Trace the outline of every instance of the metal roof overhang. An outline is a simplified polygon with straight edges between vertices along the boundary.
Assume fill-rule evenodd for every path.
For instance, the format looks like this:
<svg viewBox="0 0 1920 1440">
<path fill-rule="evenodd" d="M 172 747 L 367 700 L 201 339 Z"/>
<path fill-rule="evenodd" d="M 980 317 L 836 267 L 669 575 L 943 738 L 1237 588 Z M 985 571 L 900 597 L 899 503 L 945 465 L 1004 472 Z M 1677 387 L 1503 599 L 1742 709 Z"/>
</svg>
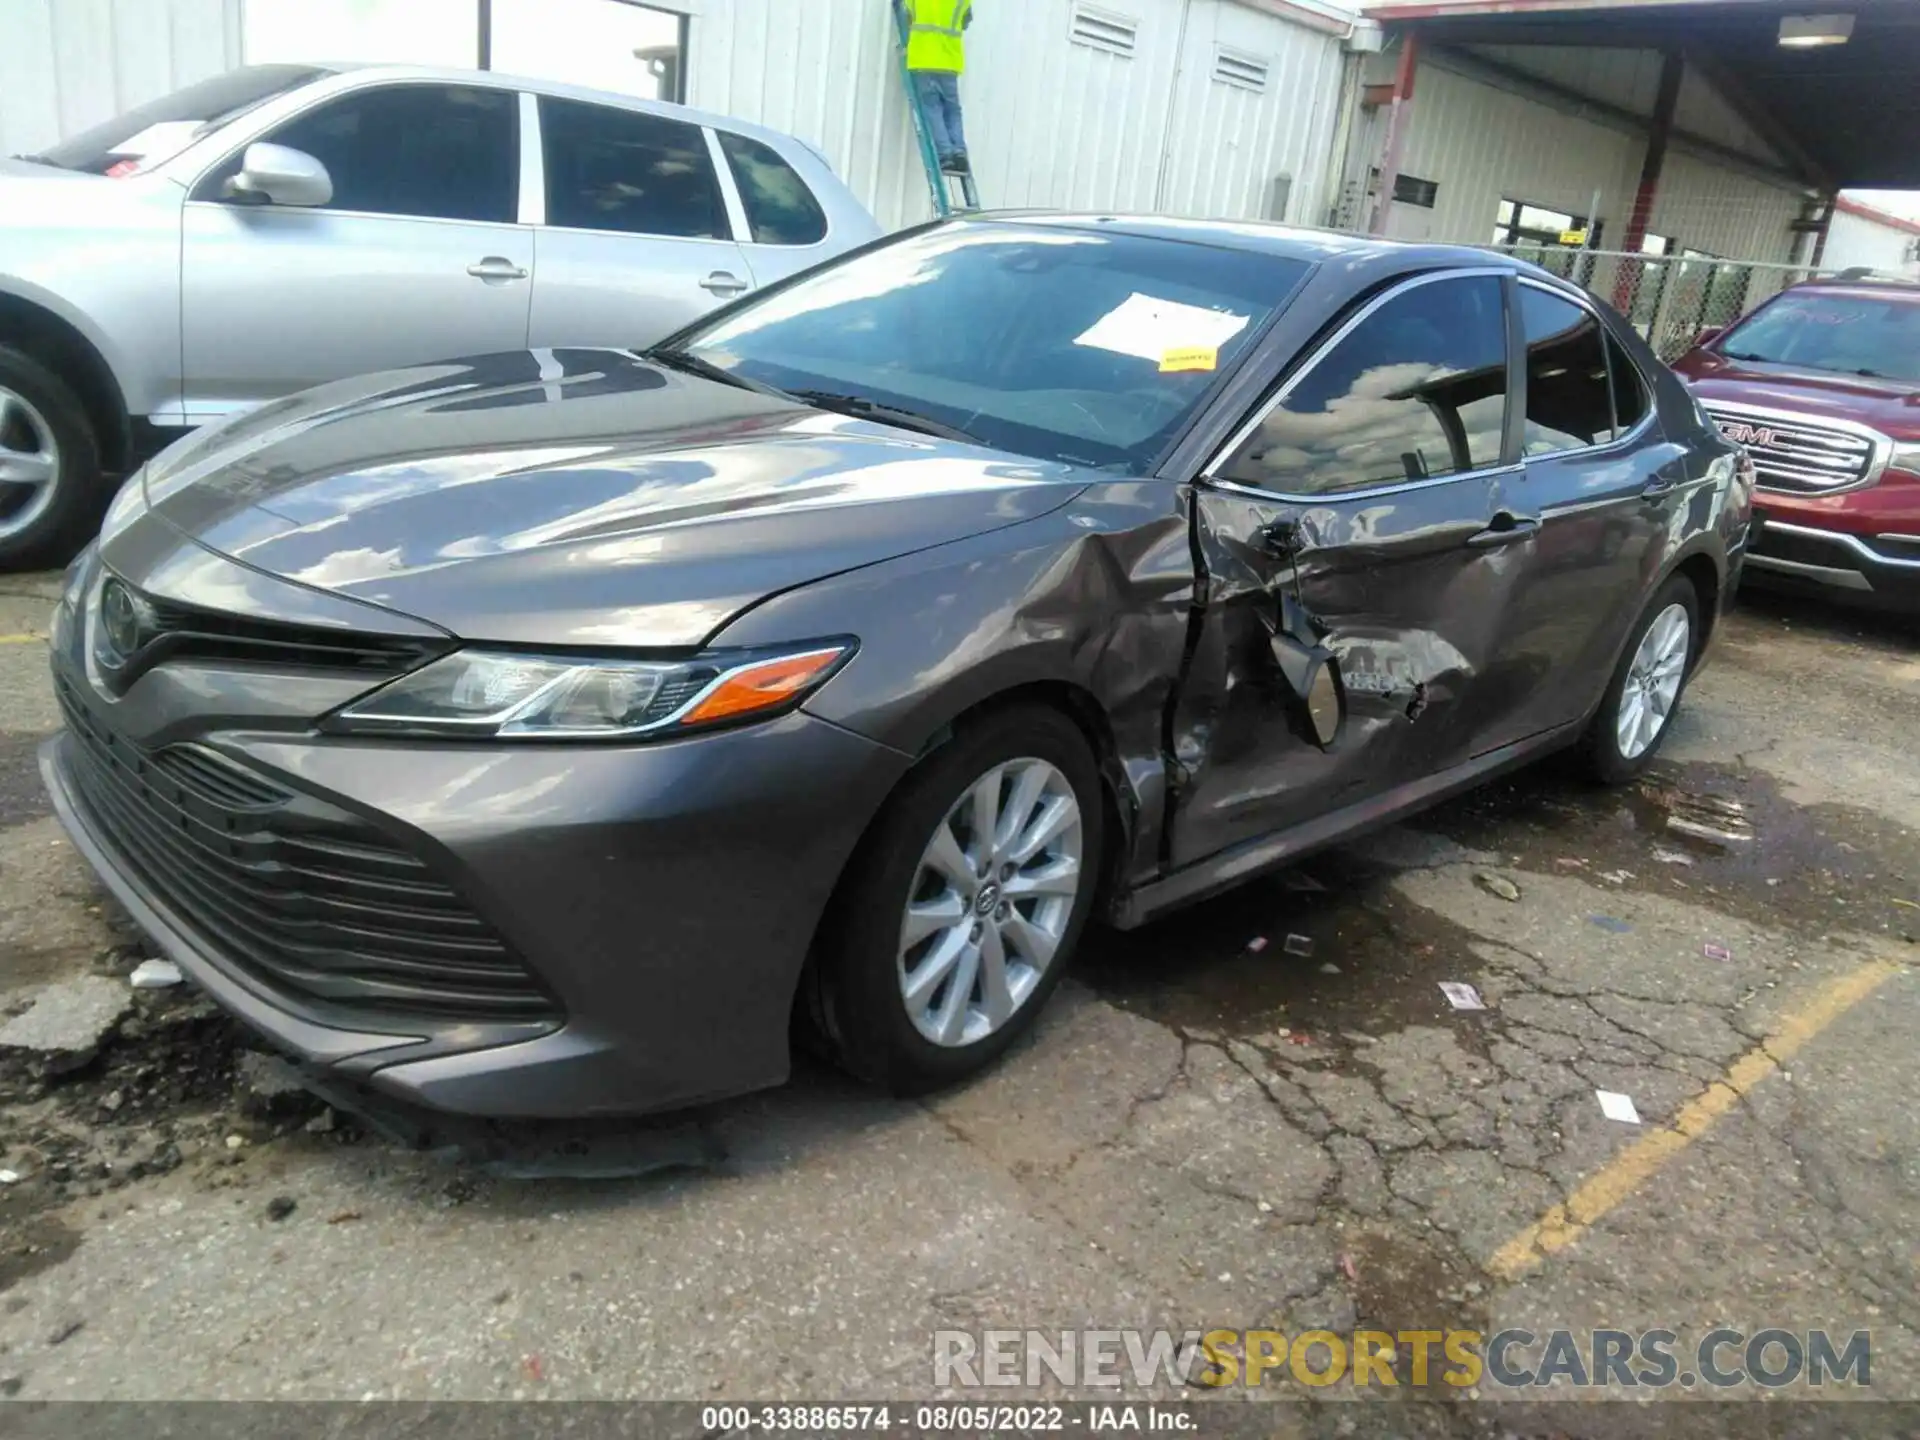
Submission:
<svg viewBox="0 0 1920 1440">
<path fill-rule="evenodd" d="M 1531 45 L 1680 51 L 1803 180 L 1822 188 L 1920 189 L 1920 0 L 1404 0 L 1369 6 L 1367 16 L 1394 31 L 1413 30 L 1425 45 Z M 1783 15 L 1852 14 L 1856 20 L 1848 43 L 1807 48 L 1782 47 L 1777 41 Z"/>
</svg>

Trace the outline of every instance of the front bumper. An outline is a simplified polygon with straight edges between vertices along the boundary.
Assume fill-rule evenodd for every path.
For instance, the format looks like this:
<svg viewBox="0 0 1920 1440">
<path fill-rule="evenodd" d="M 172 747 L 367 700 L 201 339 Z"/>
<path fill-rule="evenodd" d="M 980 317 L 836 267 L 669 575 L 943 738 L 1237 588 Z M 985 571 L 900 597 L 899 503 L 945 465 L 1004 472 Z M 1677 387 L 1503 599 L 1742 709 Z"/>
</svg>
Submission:
<svg viewBox="0 0 1920 1440">
<path fill-rule="evenodd" d="M 1745 573 L 1753 584 L 1807 593 L 1892 611 L 1920 613 L 1920 534 L 1864 534 L 1808 522 L 1814 517 L 1781 517 L 1759 512 L 1748 545 Z"/>
<path fill-rule="evenodd" d="M 523 1118 L 643 1113 L 761 1088 L 786 1078 L 791 999 L 820 914 L 866 823 L 907 766 L 909 758 L 799 711 L 756 727 L 643 746 L 451 745 L 352 740 L 232 727 L 181 735 L 176 708 L 165 744 L 186 739 L 319 804 L 360 817 L 396 845 L 429 858 L 555 998 L 555 1016 L 543 1022 L 320 1007 L 273 984 L 154 879 L 78 783 L 79 739 L 64 733 L 42 747 L 41 767 L 57 813 L 81 853 L 162 950 L 226 1009 L 321 1078 L 368 1086 L 405 1103 L 460 1114 Z M 92 715 L 117 719 L 70 658 L 55 654 L 55 672 Z M 163 668 L 139 682 L 165 684 Z"/>
</svg>

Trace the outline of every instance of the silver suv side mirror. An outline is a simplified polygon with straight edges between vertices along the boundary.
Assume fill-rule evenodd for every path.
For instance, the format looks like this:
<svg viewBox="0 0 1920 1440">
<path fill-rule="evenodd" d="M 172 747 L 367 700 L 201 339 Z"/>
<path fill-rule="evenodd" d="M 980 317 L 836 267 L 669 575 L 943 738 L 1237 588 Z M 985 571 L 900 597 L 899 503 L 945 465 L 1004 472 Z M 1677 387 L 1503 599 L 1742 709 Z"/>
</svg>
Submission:
<svg viewBox="0 0 1920 1440">
<path fill-rule="evenodd" d="M 254 143 L 246 149 L 240 171 L 224 184 L 223 193 L 227 198 L 295 207 L 323 206 L 332 199 L 333 187 L 329 173 L 318 159 L 297 149 L 268 143 Z"/>
</svg>

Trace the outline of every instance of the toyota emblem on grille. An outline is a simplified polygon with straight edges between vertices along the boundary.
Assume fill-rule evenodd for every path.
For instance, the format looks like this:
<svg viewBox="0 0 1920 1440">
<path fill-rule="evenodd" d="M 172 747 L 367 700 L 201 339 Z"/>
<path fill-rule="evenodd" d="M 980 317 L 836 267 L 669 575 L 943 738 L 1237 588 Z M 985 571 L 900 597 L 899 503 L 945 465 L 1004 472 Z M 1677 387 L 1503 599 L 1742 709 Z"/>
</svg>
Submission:
<svg viewBox="0 0 1920 1440">
<path fill-rule="evenodd" d="M 1776 440 L 1776 434 L 1770 427 L 1754 425 L 1738 421 L 1721 421 L 1716 424 L 1723 437 L 1738 444 L 1765 447 L 1772 446 Z"/>
<path fill-rule="evenodd" d="M 103 584 L 100 599 L 101 634 L 106 643 L 107 658 L 114 661 L 124 661 L 138 651 L 142 643 L 143 607 L 130 589 L 119 580 L 110 578 Z"/>
</svg>

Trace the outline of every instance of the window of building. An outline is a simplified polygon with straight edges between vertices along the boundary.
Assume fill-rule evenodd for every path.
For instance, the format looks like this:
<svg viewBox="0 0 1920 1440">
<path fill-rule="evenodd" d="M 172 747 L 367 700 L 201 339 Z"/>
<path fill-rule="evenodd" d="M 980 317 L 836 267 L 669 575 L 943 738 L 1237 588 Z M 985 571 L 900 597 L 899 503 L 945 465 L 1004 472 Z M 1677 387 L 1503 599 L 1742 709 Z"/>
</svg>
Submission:
<svg viewBox="0 0 1920 1440">
<path fill-rule="evenodd" d="M 518 93 L 488 88 L 420 84 L 387 86 L 355 91 L 292 120 L 261 138 L 311 155 L 326 167 L 334 190 L 326 210 L 473 221 L 511 223 L 517 219 L 519 178 Z M 237 154 L 202 181 L 195 198 L 220 198 L 225 181 L 239 171 L 243 157 Z"/>
<path fill-rule="evenodd" d="M 1438 182 L 1403 173 L 1396 175 L 1393 193 L 1394 201 L 1424 208 L 1433 209 L 1437 200 Z"/>
<path fill-rule="evenodd" d="M 730 238 L 730 229 L 703 131 L 695 125 L 619 108 L 542 96 L 539 101 L 544 156 L 548 225 L 681 238 Z"/>
<path fill-rule="evenodd" d="M 1505 247 L 1521 246 L 1554 247 L 1578 243 L 1598 249 L 1605 220 L 1566 212 L 1514 199 L 1502 199 L 1497 209 L 1493 244 Z M 1580 242 L 1564 241 L 1562 236 L 1586 231 L 1586 238 Z"/>
<path fill-rule="evenodd" d="M 1294 385 L 1223 468 L 1224 477 L 1286 494 L 1334 494 L 1431 478 L 1496 465 L 1501 455 L 1506 399 L 1506 329 L 1501 281 L 1494 276 L 1473 276 L 1420 284 L 1396 294 L 1365 318 Z"/>
<path fill-rule="evenodd" d="M 735 177 L 754 243 L 777 245 L 812 245 L 824 239 L 828 229 L 825 213 L 801 177 L 771 146 L 724 129 L 715 132 Z"/>
<path fill-rule="evenodd" d="M 1522 326 L 1527 346 L 1526 364 L 1527 380 L 1523 450 L 1529 456 L 1585 447 L 1611 439 L 1614 423 L 1603 330 L 1594 314 L 1584 307 L 1529 285 L 1518 286 Z"/>
</svg>

